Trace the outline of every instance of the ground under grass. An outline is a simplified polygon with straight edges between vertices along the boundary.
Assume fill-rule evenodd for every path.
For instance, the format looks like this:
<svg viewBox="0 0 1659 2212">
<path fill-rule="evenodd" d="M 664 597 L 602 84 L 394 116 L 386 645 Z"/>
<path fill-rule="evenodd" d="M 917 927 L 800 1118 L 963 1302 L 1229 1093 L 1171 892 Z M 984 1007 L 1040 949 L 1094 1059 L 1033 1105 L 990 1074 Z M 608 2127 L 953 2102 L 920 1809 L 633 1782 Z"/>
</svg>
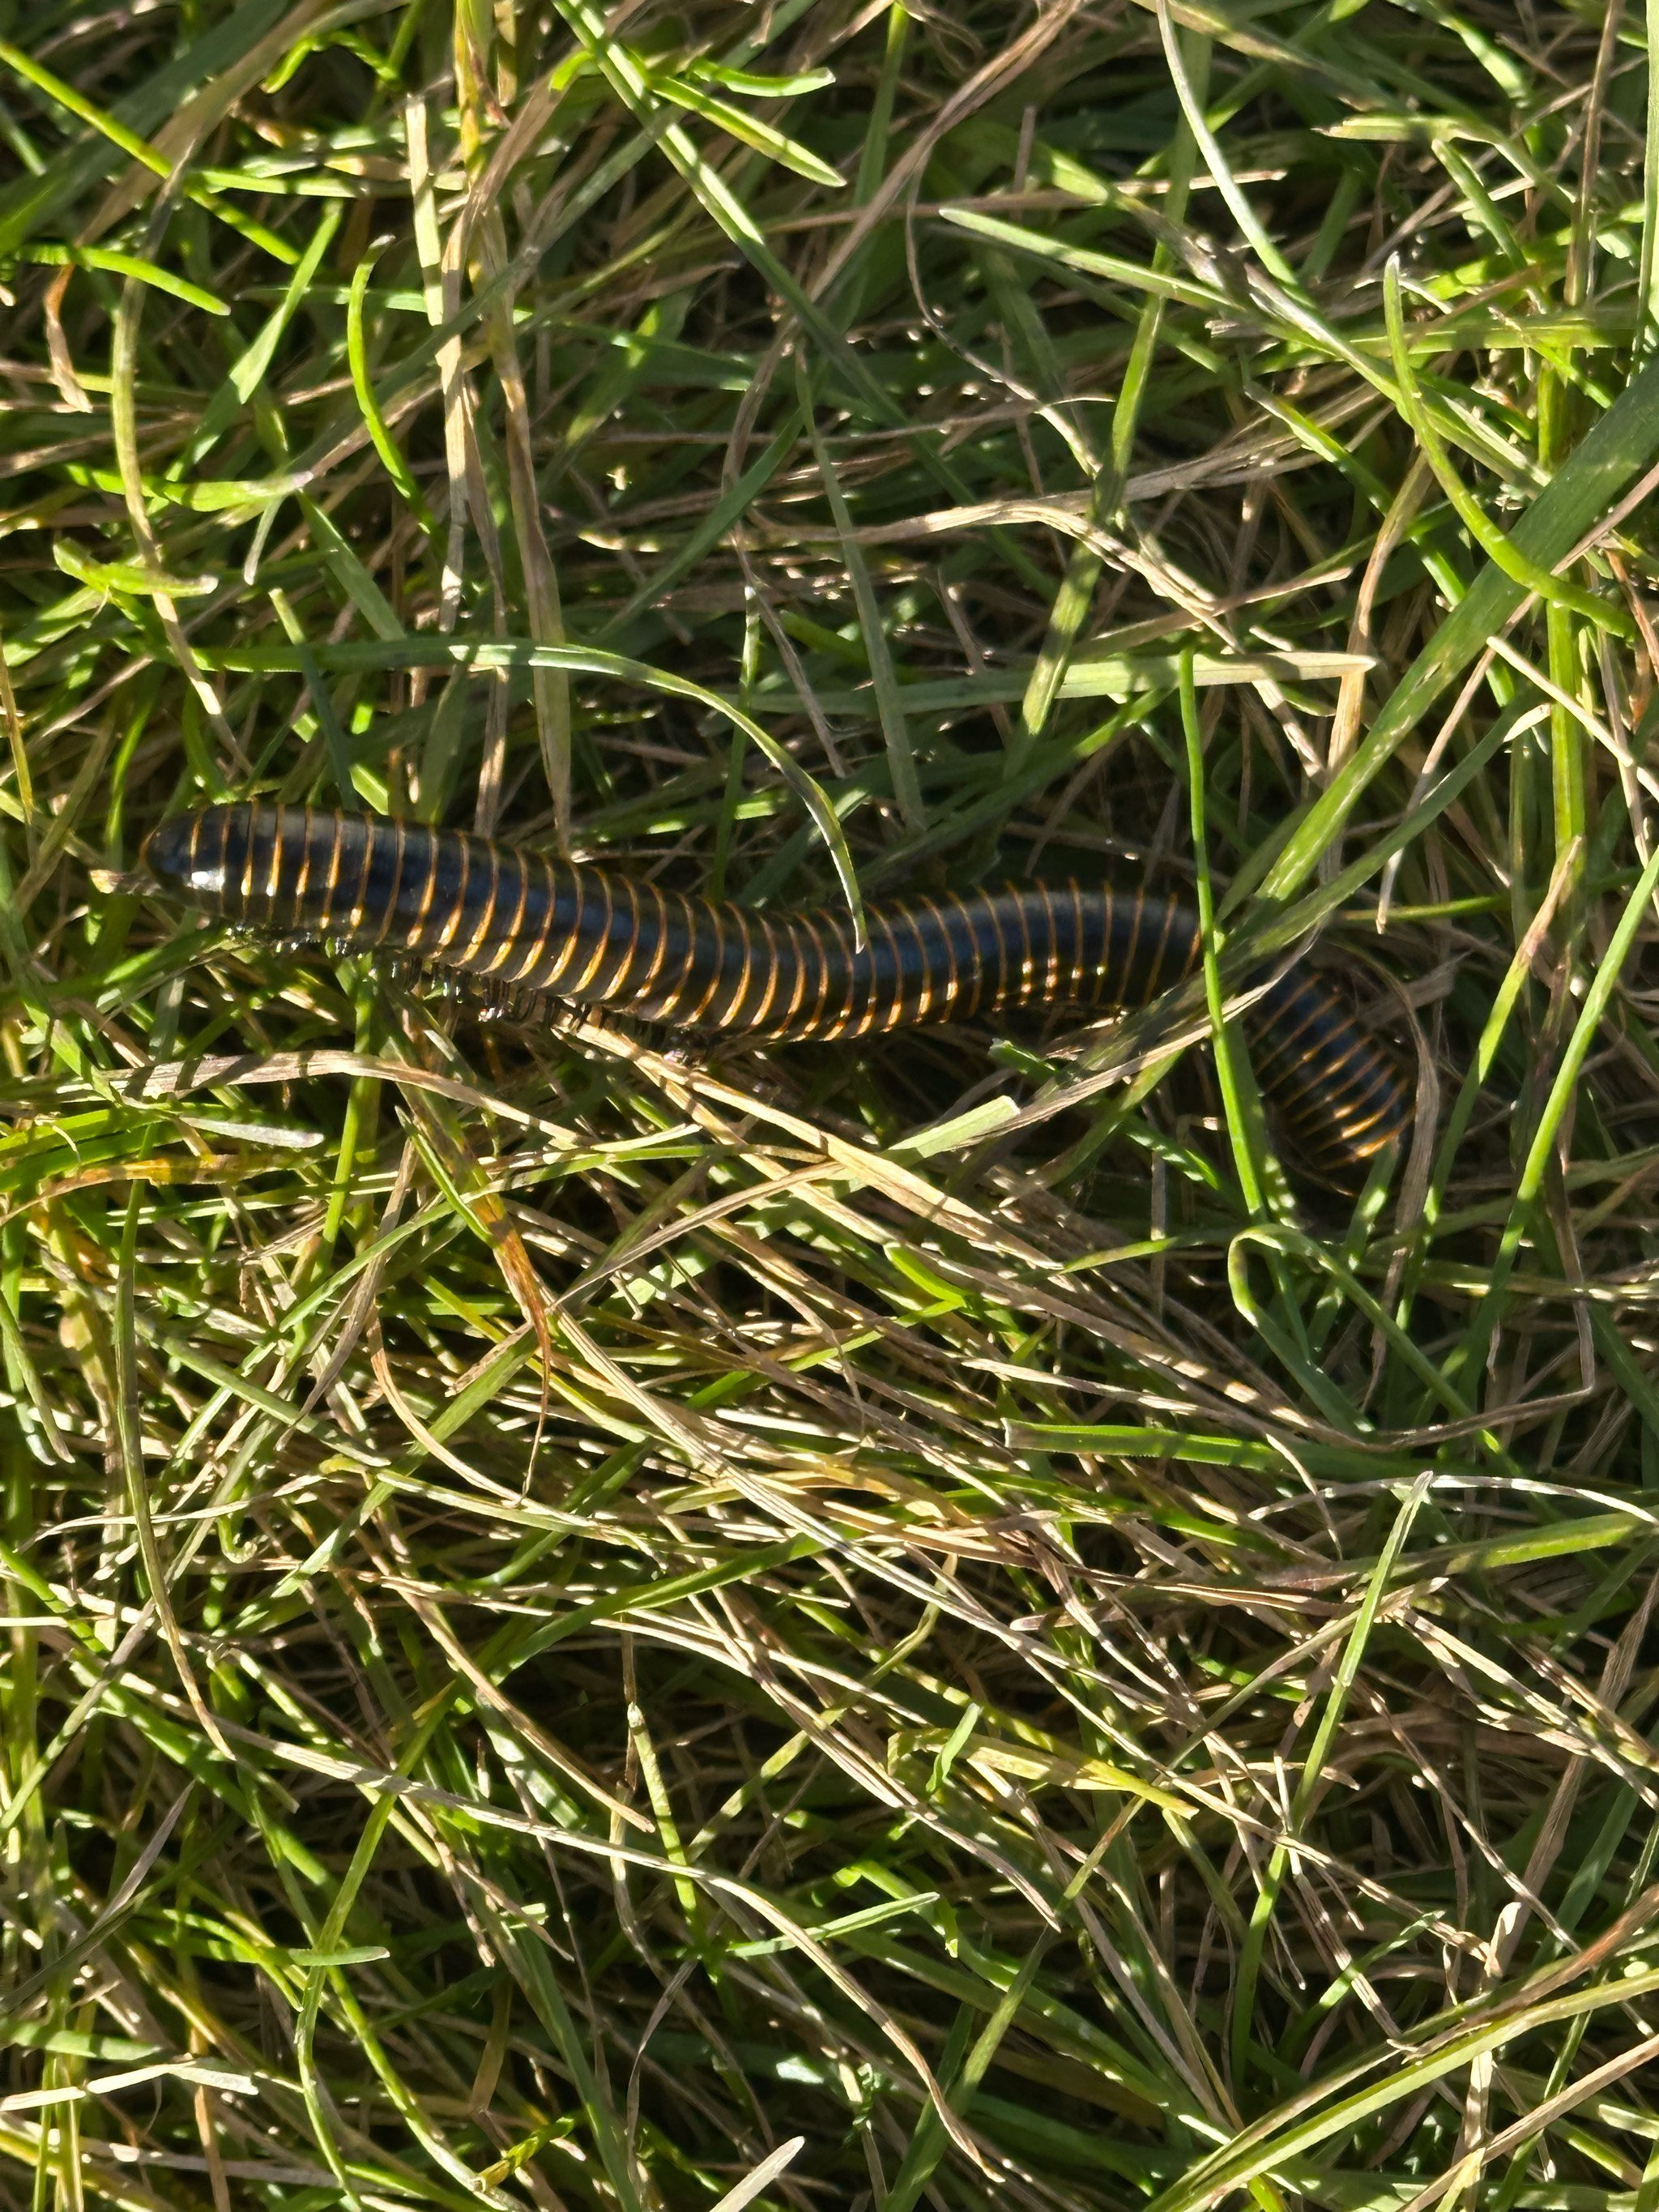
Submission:
<svg viewBox="0 0 1659 2212">
<path fill-rule="evenodd" d="M 0 2208 L 777 2208 L 1655 2212 L 1659 2203 L 1659 1334 L 1658 556 L 1648 491 L 1659 456 L 1659 8 L 1633 2 L 702 0 L 683 8 L 574 0 L 16 0 L 0 9 Z M 1087 1030 L 1065 1012 L 831 1048 L 700 1048 L 552 1014 L 502 1025 L 363 961 L 234 941 L 118 880 L 166 813 L 248 795 L 409 812 L 762 904 L 968 888 L 1013 874 L 1214 888 L 1209 988 Z M 1413 1133 L 1356 1202 L 1308 1188 L 1255 1106 L 1243 1031 L 1212 1049 L 1210 1006 L 1313 945 L 1414 1091 Z"/>
</svg>

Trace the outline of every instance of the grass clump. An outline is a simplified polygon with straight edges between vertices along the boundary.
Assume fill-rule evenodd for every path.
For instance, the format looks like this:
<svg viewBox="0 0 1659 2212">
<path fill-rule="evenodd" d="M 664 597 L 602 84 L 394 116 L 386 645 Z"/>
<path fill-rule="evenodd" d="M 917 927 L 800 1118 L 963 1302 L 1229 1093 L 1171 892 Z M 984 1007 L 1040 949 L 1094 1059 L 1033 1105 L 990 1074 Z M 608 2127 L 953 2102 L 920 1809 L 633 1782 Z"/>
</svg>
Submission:
<svg viewBox="0 0 1659 2212">
<path fill-rule="evenodd" d="M 1659 1575 L 1655 555 L 1648 493 L 1659 456 L 1659 134 L 1641 9 L 1582 4 L 864 6 L 167 0 L 145 9 L 30 4 L 0 18 L 0 475 L 7 760 L 0 775 L 0 1349 L 5 1372 L 0 1692 L 0 2203 L 52 2207 L 989 2207 L 1651 2212 L 1659 2200 L 1654 1600 Z M 1218 1087 L 1203 994 L 1086 1035 L 1065 1018 L 842 1049 L 692 1051 L 574 1018 L 498 1029 L 369 964 L 228 941 L 131 889 L 95 890 L 167 811 L 234 793 L 406 811 L 772 905 L 1042 872 L 1215 883 L 1215 990 L 1314 939 L 1416 1077 L 1415 1134 L 1351 1210 L 1302 1189 L 1273 1158 L 1236 1036 Z"/>
</svg>

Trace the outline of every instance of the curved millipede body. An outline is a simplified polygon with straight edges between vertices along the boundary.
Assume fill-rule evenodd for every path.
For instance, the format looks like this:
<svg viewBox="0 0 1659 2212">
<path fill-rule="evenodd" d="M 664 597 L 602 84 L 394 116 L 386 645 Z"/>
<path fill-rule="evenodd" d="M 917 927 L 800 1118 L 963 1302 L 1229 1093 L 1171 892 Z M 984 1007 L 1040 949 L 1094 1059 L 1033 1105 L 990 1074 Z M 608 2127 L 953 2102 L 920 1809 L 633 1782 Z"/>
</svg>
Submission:
<svg viewBox="0 0 1659 2212">
<path fill-rule="evenodd" d="M 474 836 L 396 819 L 242 804 L 212 806 L 164 823 L 146 842 L 143 864 L 166 890 L 200 909 L 267 933 L 397 951 L 504 987 L 613 1007 L 641 1018 L 786 1040 L 824 1040 L 1060 1000 L 1088 1006 L 1143 1005 L 1191 974 L 1200 957 L 1199 924 L 1188 906 L 1138 890 L 1038 886 L 869 906 L 866 944 L 855 948 L 849 915 L 830 908 L 773 915 L 664 890 L 595 866 L 553 862 Z M 1316 976 L 1295 973 L 1274 983 L 1244 1013 L 1254 1069 L 1304 1170 L 1336 1188 L 1356 1188 L 1370 1159 L 1405 1128 L 1409 1110 L 1396 1069 L 1361 1032 L 1334 989 Z"/>
</svg>

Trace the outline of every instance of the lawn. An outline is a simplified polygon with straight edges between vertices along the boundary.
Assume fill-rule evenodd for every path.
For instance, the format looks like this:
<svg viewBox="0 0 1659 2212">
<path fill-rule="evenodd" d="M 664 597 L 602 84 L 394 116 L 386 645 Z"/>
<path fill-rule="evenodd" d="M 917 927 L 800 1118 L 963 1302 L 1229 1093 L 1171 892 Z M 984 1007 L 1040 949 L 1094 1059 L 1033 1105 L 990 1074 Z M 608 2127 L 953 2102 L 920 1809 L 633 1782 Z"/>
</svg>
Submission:
<svg viewBox="0 0 1659 2212">
<path fill-rule="evenodd" d="M 0 6 L 0 2209 L 1018 2212 L 1659 2212 L 1659 0 L 125 0 Z M 181 810 L 245 798 L 410 815 L 765 911 L 1070 878 L 1179 896 L 1206 915 L 1203 974 L 1121 1019 L 1060 1006 L 831 1047 L 708 1040 L 546 1004 L 510 1019 L 366 955 L 250 939 L 171 905 L 136 871 L 144 835 Z M 1249 991 L 1300 961 L 1329 979 L 1414 1097 L 1412 1127 L 1356 1194 L 1317 1186 L 1252 1077 Z"/>
</svg>

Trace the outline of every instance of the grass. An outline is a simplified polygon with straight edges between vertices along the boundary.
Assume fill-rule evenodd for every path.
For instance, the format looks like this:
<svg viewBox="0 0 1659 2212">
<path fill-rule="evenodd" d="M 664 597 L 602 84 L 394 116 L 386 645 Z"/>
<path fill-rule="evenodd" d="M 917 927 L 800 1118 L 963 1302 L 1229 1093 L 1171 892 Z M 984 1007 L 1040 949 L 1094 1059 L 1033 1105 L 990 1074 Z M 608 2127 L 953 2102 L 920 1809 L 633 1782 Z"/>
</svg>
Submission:
<svg viewBox="0 0 1659 2212">
<path fill-rule="evenodd" d="M 0 2208 L 704 2208 L 1659 2212 L 1659 575 L 1649 491 L 1659 458 L 1659 8 L 1577 0 L 920 7 L 769 0 L 602 11 L 586 0 L 176 0 L 102 10 L 35 0 L 0 14 L 0 630 L 9 684 L 0 777 Z M 505 1026 L 360 962 L 230 941 L 138 894 L 97 890 L 166 812 L 232 793 L 395 808 L 775 905 L 1049 872 L 1214 885 L 1210 991 L 1085 1033 L 1067 1016 L 831 1049 L 695 1048 L 567 1016 Z M 1218 1083 L 1208 1009 L 1312 939 L 1416 1079 L 1414 1136 L 1350 1212 L 1278 1163 L 1231 1027 Z"/>
</svg>

